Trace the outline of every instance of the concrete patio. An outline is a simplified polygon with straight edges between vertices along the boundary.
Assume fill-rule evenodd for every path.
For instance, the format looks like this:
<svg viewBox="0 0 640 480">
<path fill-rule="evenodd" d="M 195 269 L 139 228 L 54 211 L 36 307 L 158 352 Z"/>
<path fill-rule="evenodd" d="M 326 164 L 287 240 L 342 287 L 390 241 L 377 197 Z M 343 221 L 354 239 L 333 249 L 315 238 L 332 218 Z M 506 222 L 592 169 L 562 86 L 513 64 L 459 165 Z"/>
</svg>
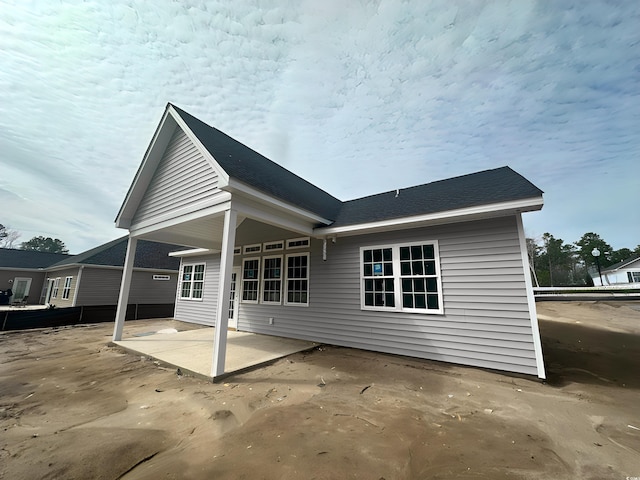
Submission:
<svg viewBox="0 0 640 480">
<path fill-rule="evenodd" d="M 220 380 L 230 375 L 267 364 L 285 356 L 312 348 L 318 344 L 312 342 L 244 332 L 228 331 L 225 373 L 214 378 L 211 371 L 212 365 L 215 327 L 207 327 L 177 332 L 165 329 L 135 334 L 131 337 L 111 343 L 129 352 L 150 357 L 164 364 L 180 369 L 183 373 L 214 381 Z"/>
</svg>

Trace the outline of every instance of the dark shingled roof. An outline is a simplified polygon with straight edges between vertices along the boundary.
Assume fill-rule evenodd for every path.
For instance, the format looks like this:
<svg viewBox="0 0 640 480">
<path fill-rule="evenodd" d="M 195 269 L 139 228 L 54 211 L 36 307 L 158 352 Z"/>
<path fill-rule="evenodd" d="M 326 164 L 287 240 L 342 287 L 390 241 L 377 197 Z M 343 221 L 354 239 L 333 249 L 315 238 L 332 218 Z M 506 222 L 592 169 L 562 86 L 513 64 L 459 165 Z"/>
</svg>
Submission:
<svg viewBox="0 0 640 480">
<path fill-rule="evenodd" d="M 525 178 L 508 167 L 503 167 L 402 189 L 396 197 L 396 190 L 345 202 L 339 200 L 220 131 L 172 105 L 190 129 L 229 176 L 268 194 L 333 221 L 331 227 L 353 225 L 446 211 L 542 196 L 543 192 Z"/>
<path fill-rule="evenodd" d="M 222 132 L 208 125 L 177 107 L 172 105 L 187 125 L 213 157 L 230 177 L 235 178 L 248 185 L 268 194 L 328 219 L 334 219 L 341 205 L 341 201 L 246 146 Z"/>
<path fill-rule="evenodd" d="M 25 250 L 0 248 L 0 267 L 4 268 L 27 269 L 34 269 L 45 268 L 71 256 L 67 254 L 59 254 Z"/>
<path fill-rule="evenodd" d="M 605 268 L 602 268 L 601 271 L 603 273 L 608 272 L 612 272 L 618 269 L 634 262 L 639 259 L 640 259 L 640 255 L 636 255 L 617 263 Z"/>
<path fill-rule="evenodd" d="M 56 267 L 79 264 L 109 266 L 124 266 L 124 262 L 126 254 L 128 237 L 125 236 L 59 262 L 51 266 Z M 169 252 L 172 252 L 185 249 L 186 247 L 143 240 L 139 240 L 137 244 L 134 267 L 141 268 L 179 270 L 180 259 L 168 256 Z"/>
<path fill-rule="evenodd" d="M 508 167 L 502 167 L 417 186 L 379 194 L 344 202 L 342 207 L 332 227 L 374 222 L 411 216 L 428 214 L 495 203 L 512 201 L 541 196 L 543 192 L 525 178 Z"/>
</svg>

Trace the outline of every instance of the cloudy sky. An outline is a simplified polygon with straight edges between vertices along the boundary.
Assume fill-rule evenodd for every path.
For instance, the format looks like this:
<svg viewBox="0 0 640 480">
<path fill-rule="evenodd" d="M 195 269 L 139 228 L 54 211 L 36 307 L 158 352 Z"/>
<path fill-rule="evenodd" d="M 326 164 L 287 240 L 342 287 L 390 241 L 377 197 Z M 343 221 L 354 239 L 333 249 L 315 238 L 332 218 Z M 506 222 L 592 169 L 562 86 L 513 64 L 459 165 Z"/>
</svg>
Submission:
<svg viewBox="0 0 640 480">
<path fill-rule="evenodd" d="M 189 1 L 0 1 L 0 223 L 22 232 L 21 242 L 39 234 L 59 238 L 76 254 L 127 233 L 114 227 L 114 219 L 168 101 L 172 102 L 343 200 L 508 165 L 545 191 L 544 210 L 524 215 L 526 235 L 536 237 L 546 232 L 571 243 L 587 232 L 596 232 L 616 249 L 640 245 L 640 6 L 637 2 L 415 1 Z"/>
</svg>

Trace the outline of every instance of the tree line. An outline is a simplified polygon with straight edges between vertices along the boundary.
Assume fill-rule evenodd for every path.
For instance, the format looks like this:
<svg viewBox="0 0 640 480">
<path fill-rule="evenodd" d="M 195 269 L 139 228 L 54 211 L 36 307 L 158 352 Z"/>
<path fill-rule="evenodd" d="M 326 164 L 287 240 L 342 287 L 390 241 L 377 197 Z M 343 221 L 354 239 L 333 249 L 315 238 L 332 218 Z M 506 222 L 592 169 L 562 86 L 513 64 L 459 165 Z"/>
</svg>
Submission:
<svg viewBox="0 0 640 480">
<path fill-rule="evenodd" d="M 615 250 L 603 239 L 597 233 L 587 232 L 579 240 L 573 243 L 566 243 L 561 239 L 556 239 L 551 233 L 545 233 L 537 239 L 526 238 L 527 247 L 534 285 L 543 286 L 593 286 L 593 282 L 590 272 L 597 271 L 598 265 L 602 269 L 636 256 L 640 255 L 640 244 L 633 250 L 626 248 Z M 601 253 L 597 258 L 592 254 L 595 248 Z"/>
<path fill-rule="evenodd" d="M 18 245 L 18 240 L 21 236 L 20 233 L 5 226 L 0 223 L 0 248 L 17 248 L 23 250 L 37 251 L 41 252 L 67 254 L 69 253 L 69 251 L 64 243 L 59 239 L 54 239 L 50 237 L 36 236 L 25 242 L 23 242 Z"/>
</svg>

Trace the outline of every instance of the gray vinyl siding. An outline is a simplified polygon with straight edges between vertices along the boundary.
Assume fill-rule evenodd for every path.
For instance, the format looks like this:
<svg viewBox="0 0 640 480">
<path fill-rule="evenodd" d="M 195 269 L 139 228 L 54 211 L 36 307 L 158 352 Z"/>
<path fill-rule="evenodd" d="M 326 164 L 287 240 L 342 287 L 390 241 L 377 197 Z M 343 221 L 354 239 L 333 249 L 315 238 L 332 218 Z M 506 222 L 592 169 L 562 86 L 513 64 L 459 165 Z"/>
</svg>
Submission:
<svg viewBox="0 0 640 480">
<path fill-rule="evenodd" d="M 117 305 L 122 276 L 122 270 L 118 269 L 85 267 L 83 270 L 76 305 L 80 306 L 103 305 Z M 170 280 L 166 281 L 153 280 L 154 271 L 134 270 L 132 277 L 128 304 L 165 304 L 173 302 L 177 281 L 177 271 L 170 274 L 164 272 L 154 272 L 159 274 L 170 275 Z"/>
<path fill-rule="evenodd" d="M 219 178 L 213 168 L 181 129 L 177 127 L 159 164 L 133 219 L 133 225 L 159 217 L 176 217 L 187 208 L 195 209 L 194 204 L 206 201 L 207 206 L 218 203 L 218 198 L 221 192 L 217 187 Z"/>
<path fill-rule="evenodd" d="M 182 265 L 191 265 L 199 263 L 205 263 L 205 268 L 203 292 L 203 299 L 180 299 L 180 282 L 178 281 L 175 294 L 176 298 L 176 305 L 174 318 L 178 320 L 206 325 L 215 326 L 216 318 L 216 311 L 219 283 L 220 261 L 220 254 L 198 257 L 186 258 L 182 260 L 181 267 L 182 272 Z"/>
<path fill-rule="evenodd" d="M 238 330 L 287 337 L 448 362 L 537 375 L 537 370 L 529 309 L 516 218 L 508 217 L 488 220 L 360 236 L 338 238 L 336 243 L 328 242 L 326 263 L 322 258 L 322 241 L 311 239 L 309 307 L 239 303 Z M 444 314 L 421 314 L 362 310 L 360 298 L 360 247 L 435 240 L 439 245 Z M 236 246 L 299 236 L 266 226 L 261 230 L 255 222 L 247 220 L 238 229 Z M 214 291 L 207 288 L 206 298 L 195 307 L 176 309 L 176 318 L 201 323 L 215 315 L 216 283 Z M 306 249 L 273 252 L 285 255 Z M 242 257 L 236 256 L 233 263 L 239 265 Z M 274 325 L 269 324 L 269 317 L 274 318 Z"/>
</svg>

